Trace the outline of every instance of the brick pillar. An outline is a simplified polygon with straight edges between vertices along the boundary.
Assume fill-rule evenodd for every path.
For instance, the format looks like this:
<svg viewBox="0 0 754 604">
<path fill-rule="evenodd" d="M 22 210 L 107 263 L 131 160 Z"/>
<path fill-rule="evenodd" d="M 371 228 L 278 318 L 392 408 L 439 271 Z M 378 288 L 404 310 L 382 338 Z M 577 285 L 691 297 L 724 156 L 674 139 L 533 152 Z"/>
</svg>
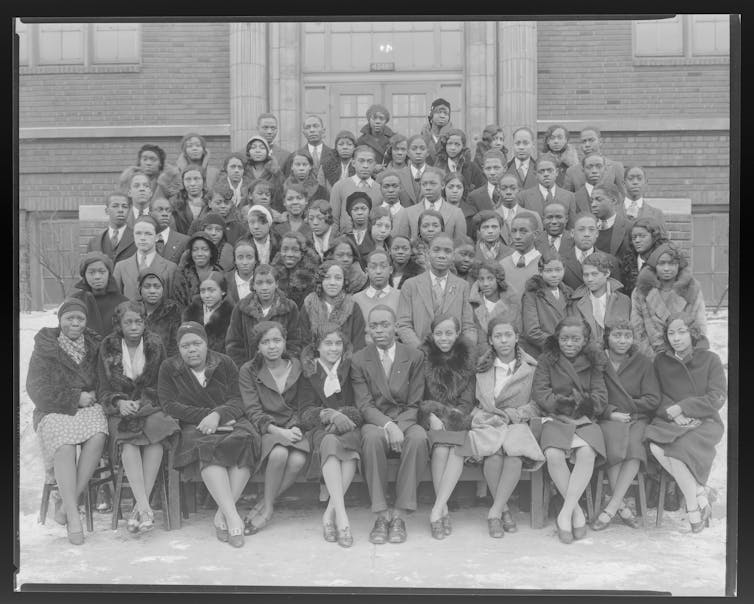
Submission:
<svg viewBox="0 0 754 604">
<path fill-rule="evenodd" d="M 537 23 L 532 21 L 498 22 L 499 75 L 498 82 L 499 97 L 498 118 L 505 131 L 506 146 L 512 151 L 512 131 L 521 126 L 527 126 L 534 132 L 536 145 L 537 127 L 536 119 L 537 111 Z"/>
<path fill-rule="evenodd" d="M 300 104 L 301 84 L 300 39 L 300 24 L 293 22 L 269 23 L 270 45 L 270 111 L 278 117 L 279 129 L 277 142 L 283 149 L 292 150 L 298 148 L 301 137 L 301 123 Z"/>
<path fill-rule="evenodd" d="M 230 23 L 230 89 L 231 145 L 232 150 L 242 150 L 251 133 L 256 130 L 257 115 L 266 111 L 268 106 L 267 45 L 267 23 Z"/>
<path fill-rule="evenodd" d="M 465 95 L 466 131 L 469 147 L 473 152 L 485 126 L 496 121 L 497 72 L 496 67 L 496 22 L 466 22 L 464 26 L 465 52 Z"/>
</svg>

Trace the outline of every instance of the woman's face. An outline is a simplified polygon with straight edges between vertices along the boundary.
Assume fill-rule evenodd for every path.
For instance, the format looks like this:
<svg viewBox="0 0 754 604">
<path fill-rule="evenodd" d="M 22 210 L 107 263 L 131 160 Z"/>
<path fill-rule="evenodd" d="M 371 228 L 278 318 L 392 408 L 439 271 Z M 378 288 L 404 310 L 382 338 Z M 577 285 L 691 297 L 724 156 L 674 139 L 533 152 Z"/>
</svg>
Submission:
<svg viewBox="0 0 754 604">
<path fill-rule="evenodd" d="M 256 264 L 256 256 L 255 249 L 250 245 L 239 245 L 235 250 L 234 258 L 237 271 L 243 277 L 248 277 L 252 274 Z"/>
<path fill-rule="evenodd" d="M 340 360 L 342 356 L 344 348 L 344 343 L 342 338 L 339 333 L 335 332 L 326 335 L 319 344 L 318 349 L 320 358 L 331 364 L 333 364 Z"/>
<path fill-rule="evenodd" d="M 129 190 L 128 194 L 131 199 L 133 204 L 143 207 L 150 200 L 152 193 L 150 178 L 145 174 L 135 174 L 132 178 L 129 186 Z"/>
<path fill-rule="evenodd" d="M 427 270 L 427 258 L 426 256 L 427 246 L 421 242 L 418 242 L 413 252 L 413 258 L 416 264 L 423 270 Z"/>
<path fill-rule="evenodd" d="M 284 200 L 284 204 L 287 211 L 290 215 L 301 217 L 306 204 L 306 200 L 303 195 L 302 195 L 296 191 L 288 189 L 286 192 Z"/>
<path fill-rule="evenodd" d="M 408 146 L 407 141 L 401 141 L 392 147 L 392 151 L 391 151 L 393 163 L 397 165 L 402 165 L 405 163 L 408 151 Z"/>
<path fill-rule="evenodd" d="M 330 298 L 333 298 L 340 294 L 343 289 L 344 283 L 344 273 L 343 268 L 339 265 L 333 265 L 328 270 L 322 282 L 322 290 L 325 295 Z"/>
<path fill-rule="evenodd" d="M 218 246 L 223 237 L 224 233 L 224 229 L 220 225 L 214 224 L 207 224 L 204 228 L 204 232 L 214 245 Z"/>
<path fill-rule="evenodd" d="M 498 131 L 492 138 L 490 144 L 493 149 L 501 150 L 504 145 L 504 134 L 502 131 Z"/>
<path fill-rule="evenodd" d="M 209 308 L 213 308 L 219 304 L 222 300 L 224 295 L 218 283 L 211 279 L 207 279 L 200 284 L 199 294 L 203 304 Z"/>
<path fill-rule="evenodd" d="M 685 354 L 692 346 L 691 334 L 689 328 L 683 320 L 679 319 L 676 319 L 667 326 L 667 337 L 670 344 L 674 351 L 679 354 Z"/>
<path fill-rule="evenodd" d="M 669 254 L 663 253 L 658 260 L 656 268 L 657 275 L 659 280 L 666 282 L 675 280 L 679 271 L 679 263 Z"/>
<path fill-rule="evenodd" d="M 196 370 L 200 370 L 206 365 L 207 347 L 207 342 L 202 338 L 195 334 L 189 333 L 182 336 L 179 342 L 179 351 L 183 361 L 191 368 Z"/>
<path fill-rule="evenodd" d="M 564 276 L 564 267 L 562 261 L 558 260 L 551 260 L 545 264 L 541 272 L 544 282 L 551 288 L 556 288 L 561 282 Z"/>
<path fill-rule="evenodd" d="M 201 161 L 204 155 L 205 151 L 200 139 L 196 137 L 192 137 L 186 141 L 184 151 L 189 160 L 197 162 L 197 161 Z"/>
<path fill-rule="evenodd" d="M 252 199 L 253 205 L 261 205 L 265 207 L 269 207 L 271 202 L 271 191 L 266 184 L 258 186 L 254 189 L 252 195 Z"/>
<path fill-rule="evenodd" d="M 86 326 L 86 316 L 82 311 L 76 310 L 69 310 L 62 315 L 59 320 L 59 325 L 62 332 L 65 336 L 72 340 L 78 339 L 83 333 Z"/>
<path fill-rule="evenodd" d="M 233 203 L 232 199 L 227 199 L 220 193 L 214 193 L 209 203 L 210 210 L 221 215 L 224 219 L 228 216 L 231 207 Z"/>
<path fill-rule="evenodd" d="M 411 256 L 411 247 L 410 243 L 407 239 L 400 237 L 393 240 L 391 244 L 390 251 L 391 258 L 394 264 L 401 266 L 405 265 L 409 260 Z"/>
<path fill-rule="evenodd" d="M 439 219 L 435 216 L 425 216 L 422 220 L 420 227 L 420 236 L 424 241 L 429 242 L 438 234 L 443 230 Z"/>
<path fill-rule="evenodd" d="M 329 230 L 330 226 L 325 219 L 325 215 L 318 209 L 315 208 L 308 210 L 307 221 L 314 234 L 321 237 Z"/>
<path fill-rule="evenodd" d="M 646 229 L 639 226 L 634 226 L 631 231 L 631 240 L 635 251 L 639 254 L 644 254 L 651 248 L 653 241 L 651 233 Z"/>
<path fill-rule="evenodd" d="M 163 297 L 164 289 L 162 282 L 155 276 L 148 276 L 143 281 L 140 289 L 142 300 L 149 305 L 157 305 Z"/>
<path fill-rule="evenodd" d="M 608 347 L 611 352 L 620 355 L 626 354 L 630 349 L 633 344 L 634 338 L 633 330 L 627 329 L 615 329 L 610 331 L 608 338 Z"/>
<path fill-rule="evenodd" d="M 265 241 L 269 233 L 271 225 L 264 219 L 255 212 L 249 214 L 248 220 L 249 230 L 254 240 Z"/>
<path fill-rule="evenodd" d="M 266 161 L 267 157 L 267 149 L 264 143 L 258 140 L 254 140 L 251 144 L 248 149 L 247 154 L 252 162 L 258 163 Z"/>
<path fill-rule="evenodd" d="M 120 327 L 124 338 L 129 343 L 138 343 L 144 332 L 145 328 L 145 324 L 144 320 L 140 314 L 131 310 L 127 310 L 122 316 L 120 320 Z"/>
<path fill-rule="evenodd" d="M 432 125 L 440 128 L 446 125 L 450 120 L 450 111 L 448 107 L 444 106 L 438 106 L 432 113 Z"/>
<path fill-rule="evenodd" d="M 390 218 L 386 216 L 382 216 L 372 225 L 371 234 L 372 237 L 376 243 L 381 243 L 385 241 L 390 234 L 392 228 L 392 224 Z"/>
<path fill-rule="evenodd" d="M 432 337 L 435 344 L 441 351 L 445 353 L 449 352 L 459 335 L 453 320 L 449 319 L 441 322 L 436 326 L 432 333 Z"/>
<path fill-rule="evenodd" d="M 303 254 L 299 243 L 296 239 L 288 238 L 284 238 L 281 243 L 280 253 L 284 266 L 288 269 L 295 267 L 302 258 Z"/>
<path fill-rule="evenodd" d="M 425 160 L 427 152 L 427 147 L 425 141 L 419 137 L 413 140 L 408 148 L 407 153 L 410 160 L 416 165 L 422 165 Z"/>
<path fill-rule="evenodd" d="M 103 291 L 106 289 L 109 277 L 109 272 L 103 261 L 95 261 L 88 265 L 85 272 L 85 281 L 93 291 Z"/>
<path fill-rule="evenodd" d="M 454 178 L 445 185 L 445 197 L 448 202 L 454 205 L 458 205 L 461 201 L 463 195 L 464 189 L 463 183 L 458 178 Z"/>
<path fill-rule="evenodd" d="M 555 152 L 560 152 L 565 146 L 567 142 L 565 132 L 562 128 L 558 128 L 551 134 L 547 140 L 547 144 L 550 149 Z"/>
<path fill-rule="evenodd" d="M 183 180 L 184 187 L 189 196 L 193 198 L 201 196 L 204 183 L 203 176 L 199 170 L 190 170 L 184 173 Z"/>
<path fill-rule="evenodd" d="M 254 277 L 253 286 L 254 291 L 263 305 L 269 304 L 273 299 L 277 286 L 274 276 L 268 273 L 269 274 L 260 274 Z"/>
<path fill-rule="evenodd" d="M 211 256 L 209 245 L 205 241 L 198 239 L 192 244 L 191 251 L 191 256 L 196 267 L 200 268 L 204 268 L 209 265 Z"/>
<path fill-rule="evenodd" d="M 296 154 L 291 165 L 291 172 L 297 180 L 302 181 L 306 179 L 312 169 L 312 166 L 307 158 Z"/>
<path fill-rule="evenodd" d="M 510 362 L 515 354 L 515 348 L 518 338 L 512 325 L 508 323 L 501 323 L 494 327 L 489 339 L 489 343 L 493 348 L 500 359 L 506 362 Z"/>
<path fill-rule="evenodd" d="M 562 328 L 558 337 L 558 342 L 560 350 L 566 358 L 575 358 L 580 352 L 586 343 L 583 330 L 580 326 L 567 326 Z"/>
<path fill-rule="evenodd" d="M 141 152 L 139 159 L 139 167 L 149 176 L 156 176 L 160 171 L 160 160 L 157 154 L 152 151 L 146 150 Z"/>
<path fill-rule="evenodd" d="M 461 137 L 458 135 L 453 135 L 448 138 L 446 145 L 446 150 L 447 154 L 450 159 L 456 159 L 459 155 L 463 148 L 463 143 Z"/>
<path fill-rule="evenodd" d="M 477 280 L 479 290 L 485 297 L 490 298 L 497 292 L 498 286 L 496 278 L 494 274 L 485 268 L 480 268 Z"/>
<path fill-rule="evenodd" d="M 243 162 L 239 158 L 233 157 L 228 161 L 226 169 L 229 179 L 232 183 L 236 185 L 241 182 L 243 177 L 244 167 Z"/>
<path fill-rule="evenodd" d="M 453 261 L 458 272 L 465 275 L 471 268 L 475 255 L 475 250 L 473 245 L 469 244 L 463 244 L 454 249 L 453 256 Z"/>
<path fill-rule="evenodd" d="M 353 204 L 351 210 L 351 217 L 353 225 L 362 228 L 367 224 L 370 209 L 364 201 L 360 201 Z"/>
<path fill-rule="evenodd" d="M 333 251 L 333 259 L 345 270 L 349 270 L 354 261 L 353 251 L 349 245 L 345 243 L 339 243 Z"/>
<path fill-rule="evenodd" d="M 266 360 L 273 361 L 280 359 L 285 350 L 286 345 L 286 341 L 282 334 L 278 328 L 270 328 L 261 338 L 258 347 L 259 351 Z"/>
<path fill-rule="evenodd" d="M 342 138 L 337 141 L 336 146 L 336 151 L 341 160 L 349 160 L 352 158 L 355 147 L 354 143 L 348 138 Z"/>
<path fill-rule="evenodd" d="M 387 116 L 380 112 L 372 113 L 368 119 L 370 128 L 373 134 L 378 134 L 382 133 L 384 127 L 387 122 Z"/>
</svg>

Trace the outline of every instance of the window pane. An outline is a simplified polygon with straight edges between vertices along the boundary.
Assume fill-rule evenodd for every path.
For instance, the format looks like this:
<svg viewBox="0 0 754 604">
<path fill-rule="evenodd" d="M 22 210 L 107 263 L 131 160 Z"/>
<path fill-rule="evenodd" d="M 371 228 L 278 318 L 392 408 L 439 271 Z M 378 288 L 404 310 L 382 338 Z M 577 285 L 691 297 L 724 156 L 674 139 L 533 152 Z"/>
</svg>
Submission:
<svg viewBox="0 0 754 604">
<path fill-rule="evenodd" d="M 139 63 L 139 24 L 95 24 L 93 38 L 94 62 L 99 63 Z"/>
<path fill-rule="evenodd" d="M 78 64 L 83 63 L 83 24 L 39 24 L 39 58 L 41 64 Z"/>
<path fill-rule="evenodd" d="M 19 20 L 21 19 L 15 18 L 15 30 L 19 40 L 18 41 L 19 65 L 28 65 L 28 49 L 29 39 L 27 25 Z"/>
<path fill-rule="evenodd" d="M 679 15 L 671 19 L 643 21 L 635 21 L 635 56 L 683 56 L 683 24 Z"/>
<path fill-rule="evenodd" d="M 693 55 L 708 55 L 727 54 L 729 51 L 729 17 L 726 15 L 694 15 L 692 18 L 693 22 L 692 35 Z"/>
</svg>

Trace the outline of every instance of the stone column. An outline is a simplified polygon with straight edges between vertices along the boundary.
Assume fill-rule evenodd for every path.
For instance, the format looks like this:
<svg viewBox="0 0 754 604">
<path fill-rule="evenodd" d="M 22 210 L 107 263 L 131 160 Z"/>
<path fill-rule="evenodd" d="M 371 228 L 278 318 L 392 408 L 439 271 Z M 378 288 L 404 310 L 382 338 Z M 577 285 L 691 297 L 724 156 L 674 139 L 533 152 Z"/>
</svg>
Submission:
<svg viewBox="0 0 754 604">
<path fill-rule="evenodd" d="M 521 126 L 528 126 L 535 134 L 535 144 L 537 132 L 537 23 L 532 21 L 498 22 L 499 75 L 498 82 L 499 98 L 498 119 L 505 132 L 505 144 L 512 152 L 512 131 Z"/>
<path fill-rule="evenodd" d="M 496 121 L 497 76 L 495 63 L 496 57 L 496 22 L 466 22 L 464 27 L 465 47 L 465 89 L 466 131 L 469 148 L 474 152 L 477 140 L 481 139 L 481 134 L 485 126 Z"/>
<path fill-rule="evenodd" d="M 230 23 L 230 105 L 231 127 L 231 150 L 242 150 L 251 133 L 256 130 L 256 121 L 259 114 L 267 111 L 268 103 L 267 46 L 267 23 Z"/>
<path fill-rule="evenodd" d="M 301 89 L 300 32 L 301 24 L 293 22 L 269 23 L 270 47 L 270 111 L 278 117 L 279 129 L 277 143 L 284 149 L 291 151 L 300 147 L 301 136 Z"/>
</svg>

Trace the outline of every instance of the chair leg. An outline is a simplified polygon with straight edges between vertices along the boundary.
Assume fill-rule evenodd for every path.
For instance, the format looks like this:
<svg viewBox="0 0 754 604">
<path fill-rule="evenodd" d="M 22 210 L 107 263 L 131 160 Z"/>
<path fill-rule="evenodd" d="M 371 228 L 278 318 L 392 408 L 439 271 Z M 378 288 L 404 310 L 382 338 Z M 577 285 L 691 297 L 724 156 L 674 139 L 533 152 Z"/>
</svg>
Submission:
<svg viewBox="0 0 754 604">
<path fill-rule="evenodd" d="M 641 511 L 642 521 L 642 525 L 645 530 L 647 527 L 646 519 L 647 513 L 647 507 L 645 485 L 644 476 L 643 472 L 639 471 L 636 476 L 636 480 L 638 488 L 639 500 L 639 505 L 636 507 L 640 507 Z"/>
<path fill-rule="evenodd" d="M 124 477 L 124 466 L 121 464 L 118 468 L 117 473 L 117 477 L 115 485 L 115 492 L 112 504 L 113 505 L 111 526 L 112 530 L 116 530 L 118 526 L 118 521 L 121 516 L 121 505 L 122 489 Z"/>
<path fill-rule="evenodd" d="M 595 521 L 594 514 L 594 504 L 592 488 L 591 481 L 587 486 L 585 490 L 585 494 L 587 507 L 587 522 L 591 523 Z"/>
<path fill-rule="evenodd" d="M 45 483 L 43 487 L 43 491 L 40 506 L 40 511 L 38 519 L 38 523 L 44 525 L 46 521 L 47 511 L 48 511 L 50 495 L 53 489 L 56 488 L 55 485 Z"/>
<path fill-rule="evenodd" d="M 165 530 L 170 531 L 172 527 L 171 526 L 170 510 L 167 489 L 164 464 L 161 464 L 158 474 L 159 491 L 163 514 L 163 518 Z"/>
<path fill-rule="evenodd" d="M 87 484 L 85 491 L 85 504 L 86 526 L 88 532 L 93 532 L 94 529 L 93 524 L 93 512 L 92 499 L 93 501 L 92 490 L 93 490 L 90 484 Z"/>
<path fill-rule="evenodd" d="M 599 468 L 597 475 L 597 480 L 595 488 L 594 501 L 594 508 L 597 515 L 602 508 L 603 487 L 605 476 L 605 472 L 603 468 Z"/>
<path fill-rule="evenodd" d="M 665 471 L 662 471 L 660 476 L 659 495 L 658 503 L 657 508 L 656 527 L 659 528 L 662 523 L 662 519 L 664 508 L 665 491 L 667 486 L 666 481 L 666 476 Z"/>
<path fill-rule="evenodd" d="M 186 502 L 185 502 L 187 513 L 196 513 L 197 501 L 196 502 L 197 492 L 196 483 L 192 482 L 184 482 L 184 492 L 186 495 Z"/>
<path fill-rule="evenodd" d="M 532 528 L 541 528 L 544 526 L 547 508 L 544 502 L 545 496 L 544 468 L 541 468 L 536 471 L 531 473 L 531 496 L 530 523 Z"/>
</svg>

